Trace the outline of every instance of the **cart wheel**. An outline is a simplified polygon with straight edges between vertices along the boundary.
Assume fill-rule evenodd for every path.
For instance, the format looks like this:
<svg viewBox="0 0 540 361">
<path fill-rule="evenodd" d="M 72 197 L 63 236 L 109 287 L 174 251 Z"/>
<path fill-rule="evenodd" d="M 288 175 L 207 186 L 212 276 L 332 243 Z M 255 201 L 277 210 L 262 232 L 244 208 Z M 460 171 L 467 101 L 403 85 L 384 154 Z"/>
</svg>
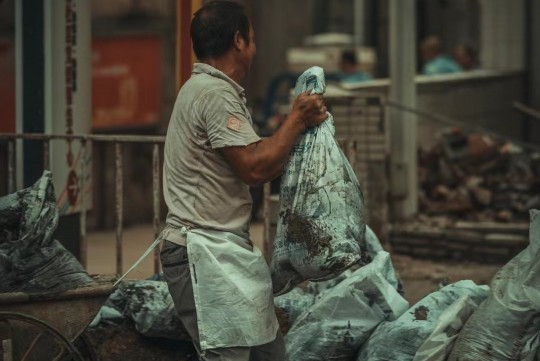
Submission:
<svg viewBox="0 0 540 361">
<path fill-rule="evenodd" d="M 34 317 L 24 314 L 9 312 L 0 312 L 0 326 L 3 330 L 2 334 L 4 355 L 4 360 L 15 361 L 85 361 L 80 354 L 76 347 L 57 330 L 53 327 L 42 321 Z M 11 348 L 11 352 L 5 352 Z"/>
</svg>

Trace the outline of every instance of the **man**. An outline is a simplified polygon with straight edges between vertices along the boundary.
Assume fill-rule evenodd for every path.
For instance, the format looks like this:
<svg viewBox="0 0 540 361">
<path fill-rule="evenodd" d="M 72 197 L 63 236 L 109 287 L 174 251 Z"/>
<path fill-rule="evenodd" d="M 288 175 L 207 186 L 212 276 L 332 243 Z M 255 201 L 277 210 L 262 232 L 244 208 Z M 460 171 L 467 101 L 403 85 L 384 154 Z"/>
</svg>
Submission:
<svg viewBox="0 0 540 361">
<path fill-rule="evenodd" d="M 478 65 L 476 52 L 471 46 L 465 45 L 459 45 L 454 48 L 453 55 L 454 58 L 464 71 L 468 71 L 478 69 Z"/>
<path fill-rule="evenodd" d="M 460 72 L 462 71 L 461 67 L 451 58 L 442 53 L 442 47 L 440 39 L 435 36 L 431 36 L 422 41 L 420 48 L 421 57 L 423 62 L 422 74 L 427 75 L 446 74 Z"/>
<path fill-rule="evenodd" d="M 353 50 L 344 50 L 341 55 L 340 66 L 341 73 L 340 78 L 341 82 L 348 83 L 355 83 L 374 79 L 372 76 L 358 69 L 359 68 L 356 52 Z"/>
<path fill-rule="evenodd" d="M 321 96 L 304 93 L 297 98 L 289 115 L 278 131 L 270 138 L 260 139 L 253 130 L 251 118 L 246 106 L 245 91 L 239 84 L 247 75 L 256 50 L 253 29 L 241 5 L 230 1 L 215 1 L 206 5 L 194 14 L 191 25 L 191 35 L 194 51 L 200 62 L 195 64 L 190 78 L 179 92 L 167 132 L 164 155 L 164 195 L 168 208 L 167 225 L 160 235 L 162 241 L 161 258 L 164 275 L 182 323 L 189 333 L 202 360 L 232 360 L 236 361 L 261 360 L 284 360 L 284 346 L 274 311 L 272 288 L 269 270 L 259 249 L 249 241 L 249 228 L 251 201 L 249 186 L 263 184 L 281 174 L 291 149 L 306 128 L 320 124 L 328 116 Z"/>
</svg>

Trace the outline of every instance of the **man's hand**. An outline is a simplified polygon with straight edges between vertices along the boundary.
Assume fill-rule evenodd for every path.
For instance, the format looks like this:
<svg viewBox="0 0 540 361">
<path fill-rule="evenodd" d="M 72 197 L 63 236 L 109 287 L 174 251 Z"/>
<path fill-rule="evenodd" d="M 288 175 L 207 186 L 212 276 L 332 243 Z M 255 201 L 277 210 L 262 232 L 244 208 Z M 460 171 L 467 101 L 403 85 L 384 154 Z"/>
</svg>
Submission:
<svg viewBox="0 0 540 361">
<path fill-rule="evenodd" d="M 301 93 L 296 99 L 292 108 L 291 115 L 299 118 L 304 123 L 306 127 L 311 127 L 316 126 L 323 122 L 327 117 L 327 109 L 321 95 L 315 94 L 311 95 L 309 90 L 308 92 Z"/>
</svg>

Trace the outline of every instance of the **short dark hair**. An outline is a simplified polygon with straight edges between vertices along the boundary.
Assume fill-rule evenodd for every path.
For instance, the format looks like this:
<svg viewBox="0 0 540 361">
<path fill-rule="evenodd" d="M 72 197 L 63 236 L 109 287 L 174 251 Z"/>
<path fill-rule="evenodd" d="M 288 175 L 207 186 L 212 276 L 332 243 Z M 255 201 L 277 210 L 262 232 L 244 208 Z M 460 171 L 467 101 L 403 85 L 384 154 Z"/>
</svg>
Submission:
<svg viewBox="0 0 540 361">
<path fill-rule="evenodd" d="M 233 1 L 212 1 L 205 5 L 195 13 L 191 23 L 190 34 L 192 41 L 195 54 L 199 60 L 204 60 L 210 58 L 216 58 L 225 54 L 233 45 L 235 35 L 237 30 L 244 40 L 249 44 L 250 21 L 244 11 L 243 5 Z"/>
<path fill-rule="evenodd" d="M 343 50 L 341 54 L 341 61 L 342 63 L 346 63 L 356 65 L 358 62 L 357 58 L 356 51 L 351 49 L 346 49 L 348 50 Z"/>
</svg>

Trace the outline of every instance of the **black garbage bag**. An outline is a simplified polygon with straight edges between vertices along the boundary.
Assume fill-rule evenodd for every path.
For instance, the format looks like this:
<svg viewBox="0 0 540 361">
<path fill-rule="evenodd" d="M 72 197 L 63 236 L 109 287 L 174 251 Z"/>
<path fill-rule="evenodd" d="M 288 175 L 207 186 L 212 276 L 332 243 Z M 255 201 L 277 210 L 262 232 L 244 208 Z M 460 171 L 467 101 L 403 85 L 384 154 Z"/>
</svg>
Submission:
<svg viewBox="0 0 540 361">
<path fill-rule="evenodd" d="M 52 239 L 52 235 L 58 225 L 58 213 L 52 180 L 52 174 L 46 170 L 43 175 L 33 186 L 0 198 L 0 292 L 62 292 L 66 290 L 94 282 L 88 275 L 76 258 L 57 241 Z"/>
</svg>

